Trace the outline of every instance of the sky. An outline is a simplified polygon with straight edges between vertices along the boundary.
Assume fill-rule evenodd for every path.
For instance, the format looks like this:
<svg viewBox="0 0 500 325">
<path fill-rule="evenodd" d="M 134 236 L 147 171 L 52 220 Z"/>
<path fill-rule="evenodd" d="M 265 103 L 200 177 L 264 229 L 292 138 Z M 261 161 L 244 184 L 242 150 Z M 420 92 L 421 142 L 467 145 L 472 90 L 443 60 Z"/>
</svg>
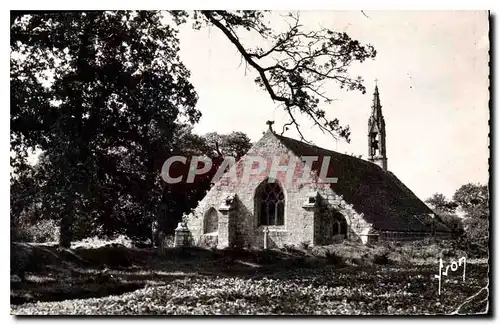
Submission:
<svg viewBox="0 0 500 325">
<path fill-rule="evenodd" d="M 367 89 L 367 93 L 343 91 L 335 84 L 330 84 L 324 92 L 337 100 L 323 106 L 329 118 L 337 118 L 351 129 L 351 143 L 337 140 L 315 128 L 306 117 L 298 119 L 303 135 L 318 146 L 344 153 L 367 156 L 367 128 L 376 78 L 378 82 L 383 114 L 386 122 L 388 168 L 423 201 L 437 191 L 450 198 L 459 187 L 469 182 L 488 183 L 489 133 L 489 79 L 489 62 L 488 14 L 481 11 L 300 11 L 300 22 L 306 29 L 328 28 L 338 31 L 345 31 L 350 37 L 373 45 L 377 52 L 376 58 L 354 66 L 348 71 L 354 76 L 361 76 Z M 286 122 L 285 112 L 272 101 L 267 93 L 254 83 L 255 71 L 246 70 L 236 49 L 216 27 L 208 27 L 197 31 L 186 25 L 180 31 L 181 59 L 191 72 L 191 80 L 199 96 L 197 107 L 203 116 L 194 129 L 196 133 L 241 131 L 247 134 L 253 142 L 258 141 L 267 127 L 266 120 L 274 120 L 276 131 Z M 278 12 L 273 12 L 271 26 L 280 26 L 281 18 Z M 291 129 L 283 135 L 298 139 L 298 134 Z M 252 46 L 252 39 L 246 42 Z"/>
</svg>

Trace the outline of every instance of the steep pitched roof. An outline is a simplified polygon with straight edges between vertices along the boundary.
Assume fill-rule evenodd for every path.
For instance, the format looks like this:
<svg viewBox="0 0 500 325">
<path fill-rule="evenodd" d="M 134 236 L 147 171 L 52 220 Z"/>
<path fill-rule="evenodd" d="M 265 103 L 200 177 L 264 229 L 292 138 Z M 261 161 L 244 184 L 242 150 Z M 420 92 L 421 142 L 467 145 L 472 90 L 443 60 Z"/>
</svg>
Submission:
<svg viewBox="0 0 500 325">
<path fill-rule="evenodd" d="M 337 195 L 341 195 L 346 202 L 350 203 L 357 212 L 364 214 L 364 218 L 378 230 L 399 231 L 430 231 L 431 218 L 433 211 L 428 207 L 391 172 L 385 170 L 373 163 L 354 157 L 301 142 L 297 140 L 274 134 L 282 144 L 298 156 L 319 156 L 321 161 L 324 156 L 330 156 L 330 165 L 333 169 L 333 173 L 327 176 L 338 177 L 338 182 L 330 186 Z M 436 231 L 450 231 L 445 225 L 436 222 Z M 319 177 L 321 165 L 313 165 L 313 170 Z"/>
</svg>

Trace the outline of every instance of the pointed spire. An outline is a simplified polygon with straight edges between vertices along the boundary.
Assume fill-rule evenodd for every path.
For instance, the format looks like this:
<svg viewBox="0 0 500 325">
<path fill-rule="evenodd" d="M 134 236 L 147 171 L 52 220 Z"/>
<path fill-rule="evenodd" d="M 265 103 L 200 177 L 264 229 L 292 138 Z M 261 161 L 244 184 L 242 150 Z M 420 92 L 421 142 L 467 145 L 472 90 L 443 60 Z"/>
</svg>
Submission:
<svg viewBox="0 0 500 325">
<path fill-rule="evenodd" d="M 386 141 L 385 128 L 385 122 L 382 113 L 382 107 L 380 103 L 380 97 L 378 87 L 377 79 L 375 79 L 375 88 L 373 96 L 372 112 L 368 122 L 368 160 L 380 166 L 385 170 L 387 170 Z"/>
<path fill-rule="evenodd" d="M 374 118 L 381 117 L 382 117 L 382 107 L 380 103 L 380 98 L 378 88 L 378 83 L 377 85 L 378 79 L 375 79 L 375 83 L 376 83 L 374 92 L 373 97 L 372 111 L 372 115 Z"/>
</svg>

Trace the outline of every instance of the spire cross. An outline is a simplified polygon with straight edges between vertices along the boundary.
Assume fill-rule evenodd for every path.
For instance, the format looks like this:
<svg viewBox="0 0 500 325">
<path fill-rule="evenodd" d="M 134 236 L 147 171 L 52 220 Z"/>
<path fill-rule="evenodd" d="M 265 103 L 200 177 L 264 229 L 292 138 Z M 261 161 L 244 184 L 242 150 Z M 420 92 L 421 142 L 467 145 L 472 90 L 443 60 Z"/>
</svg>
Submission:
<svg viewBox="0 0 500 325">
<path fill-rule="evenodd" d="M 378 85 L 378 80 L 379 79 L 375 78 L 375 83 L 377 87 Z"/>
</svg>

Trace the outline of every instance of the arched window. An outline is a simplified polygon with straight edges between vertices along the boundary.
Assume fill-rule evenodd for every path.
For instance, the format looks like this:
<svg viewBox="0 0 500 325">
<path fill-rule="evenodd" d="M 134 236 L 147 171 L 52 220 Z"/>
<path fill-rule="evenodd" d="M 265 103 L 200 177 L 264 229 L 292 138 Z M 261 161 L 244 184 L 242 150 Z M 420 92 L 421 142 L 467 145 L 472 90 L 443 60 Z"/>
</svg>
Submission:
<svg viewBox="0 0 500 325">
<path fill-rule="evenodd" d="M 255 197 L 256 205 L 256 211 L 259 225 L 284 225 L 284 212 L 285 202 L 284 193 L 281 186 L 275 181 L 274 183 L 270 183 L 266 179 L 257 189 Z"/>
<path fill-rule="evenodd" d="M 204 227 L 204 232 L 205 234 L 209 233 L 213 233 L 218 231 L 218 213 L 216 209 L 212 207 L 205 213 L 204 222 L 203 229 Z"/>
<path fill-rule="evenodd" d="M 339 212 L 338 212 L 334 214 L 333 229 L 333 235 L 341 235 L 339 234 L 346 235 L 347 233 L 347 223 L 343 215 Z"/>
</svg>

